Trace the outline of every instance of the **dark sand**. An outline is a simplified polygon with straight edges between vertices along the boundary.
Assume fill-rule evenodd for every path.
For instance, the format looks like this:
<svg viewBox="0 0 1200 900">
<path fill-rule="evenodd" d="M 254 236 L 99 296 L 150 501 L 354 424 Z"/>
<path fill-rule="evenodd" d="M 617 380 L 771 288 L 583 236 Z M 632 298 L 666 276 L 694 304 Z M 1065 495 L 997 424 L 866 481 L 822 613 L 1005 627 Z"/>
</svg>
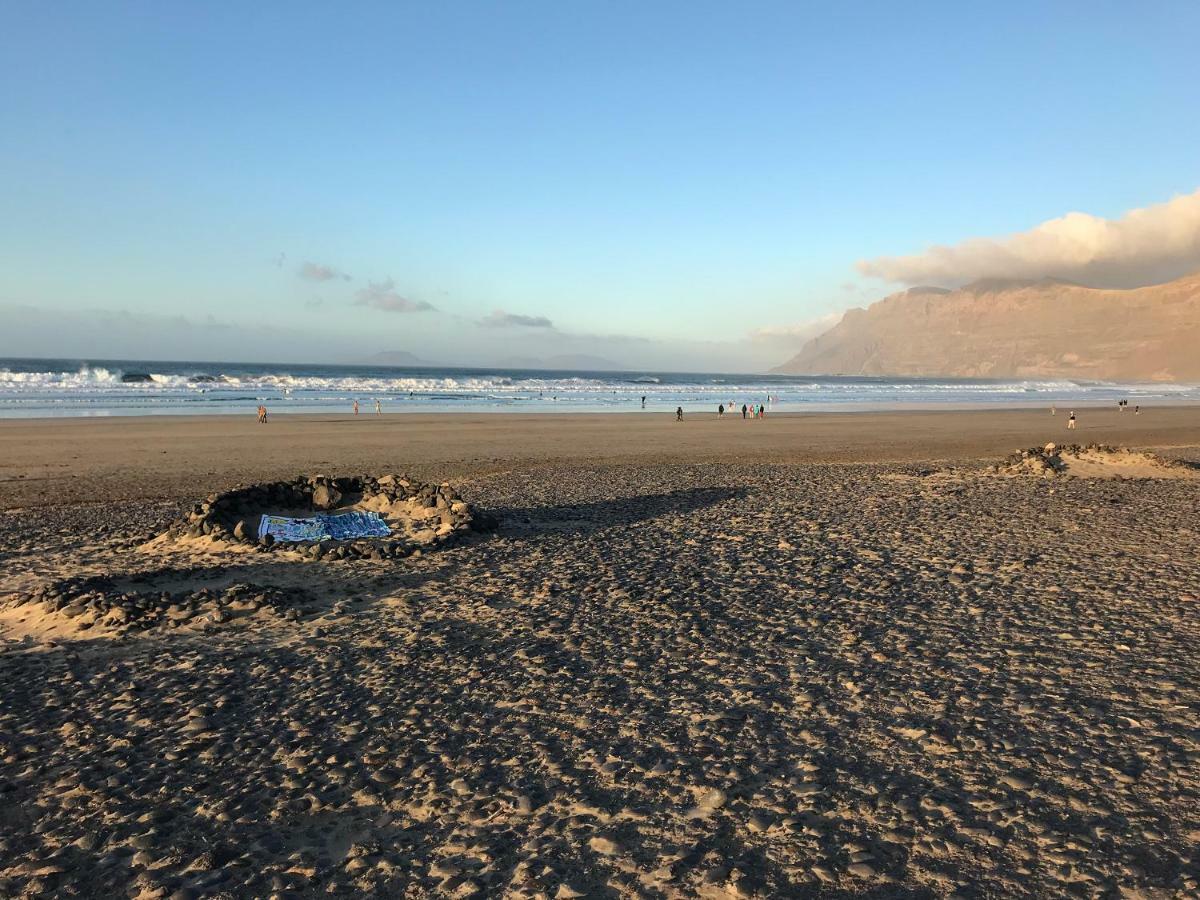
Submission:
<svg viewBox="0 0 1200 900">
<path fill-rule="evenodd" d="M 266 426 L 237 418 L 0 422 L 0 648 L 0 896 L 259 897 L 1195 897 L 1200 886 L 1200 524 L 1200 481 L 1186 468 L 1167 478 L 1002 477 L 984 469 L 1016 448 L 1071 439 L 1168 448 L 1164 456 L 1200 461 L 1200 410 L 1153 410 L 1141 415 L 1080 409 L 1080 430 L 1068 436 L 1064 411 L 778 416 L 759 422 L 653 416 L 278 417 Z M 500 532 L 407 560 L 337 562 L 194 543 L 142 545 L 199 496 L 242 482 L 301 473 L 400 472 L 453 481 L 469 501 L 502 517 Z M 64 578 L 111 576 L 129 604 L 180 596 L 161 627 L 141 635 L 65 596 Z M 1110 472 L 1162 475 L 1151 462 Z"/>
</svg>

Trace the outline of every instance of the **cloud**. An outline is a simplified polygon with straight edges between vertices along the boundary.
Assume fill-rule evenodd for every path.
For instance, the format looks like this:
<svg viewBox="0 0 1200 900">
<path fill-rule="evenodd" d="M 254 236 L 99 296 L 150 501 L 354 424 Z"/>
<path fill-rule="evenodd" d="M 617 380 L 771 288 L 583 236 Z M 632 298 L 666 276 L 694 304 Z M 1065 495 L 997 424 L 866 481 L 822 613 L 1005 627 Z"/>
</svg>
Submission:
<svg viewBox="0 0 1200 900">
<path fill-rule="evenodd" d="M 478 324 L 489 327 L 523 327 L 547 329 L 554 329 L 553 323 L 549 318 L 542 316 L 533 316 L 509 313 L 497 308 L 489 315 L 479 320 Z"/>
<path fill-rule="evenodd" d="M 1200 268 L 1200 189 L 1159 204 L 1132 210 L 1112 221 L 1077 211 L 1045 222 L 1029 230 L 999 238 L 972 238 L 951 246 L 933 246 L 918 254 L 862 260 L 856 266 L 861 274 L 891 282 L 955 286 L 981 278 L 1029 278 L 1058 277 L 1098 287 L 1133 287 L 1170 280 Z"/>
<path fill-rule="evenodd" d="M 798 323 L 766 326 L 751 331 L 748 336 L 753 343 L 774 343 L 798 345 L 818 336 L 838 324 L 844 315 L 842 310 Z"/>
<path fill-rule="evenodd" d="M 435 307 L 424 301 L 414 301 L 400 295 L 396 290 L 393 280 L 389 278 L 380 283 L 368 282 L 368 286 L 358 291 L 356 295 L 355 304 L 389 312 L 406 313 L 426 311 L 433 311 Z"/>
<path fill-rule="evenodd" d="M 326 282 L 337 279 L 348 281 L 352 280 L 350 276 L 333 267 L 308 261 L 297 268 L 297 276 L 304 280 L 316 282 Z"/>
</svg>

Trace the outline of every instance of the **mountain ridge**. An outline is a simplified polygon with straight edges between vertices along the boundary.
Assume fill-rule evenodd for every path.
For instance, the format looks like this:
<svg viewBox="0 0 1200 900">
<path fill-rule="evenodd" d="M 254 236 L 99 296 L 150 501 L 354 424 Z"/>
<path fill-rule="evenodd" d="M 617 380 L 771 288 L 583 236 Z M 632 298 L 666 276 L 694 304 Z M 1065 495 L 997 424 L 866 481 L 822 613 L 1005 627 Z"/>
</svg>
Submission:
<svg viewBox="0 0 1200 900">
<path fill-rule="evenodd" d="M 783 374 L 864 375 L 928 377 L 1062 377 L 1101 380 L 1200 381 L 1200 272 L 1170 282 L 1131 289 L 1092 288 L 1056 279 L 1020 280 L 982 279 L 954 290 L 920 287 L 894 293 L 864 308 L 851 309 L 834 328 L 807 342 L 796 356 L 770 371 Z"/>
</svg>

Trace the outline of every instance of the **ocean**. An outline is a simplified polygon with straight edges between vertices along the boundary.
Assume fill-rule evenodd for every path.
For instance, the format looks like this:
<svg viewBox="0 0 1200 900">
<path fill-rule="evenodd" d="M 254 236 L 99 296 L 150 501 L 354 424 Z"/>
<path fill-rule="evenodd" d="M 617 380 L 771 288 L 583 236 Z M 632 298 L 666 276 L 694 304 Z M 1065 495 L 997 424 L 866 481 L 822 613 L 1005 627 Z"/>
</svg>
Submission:
<svg viewBox="0 0 1200 900">
<path fill-rule="evenodd" d="M 57 359 L 0 359 L 0 417 L 95 416 L 165 414 L 250 413 L 261 403 L 273 414 L 299 412 L 349 412 L 355 399 L 364 413 L 373 413 L 377 398 L 385 412 L 621 412 L 646 410 L 716 410 L 718 404 L 766 403 L 769 411 L 818 411 L 909 407 L 1078 406 L 1109 404 L 1122 397 L 1140 405 L 1200 403 L 1200 385 L 1160 384 L 1123 384 L 1063 380 L 918 378 L 689 373 L 644 370 L 625 372 L 550 371 L 543 370 Z"/>
</svg>

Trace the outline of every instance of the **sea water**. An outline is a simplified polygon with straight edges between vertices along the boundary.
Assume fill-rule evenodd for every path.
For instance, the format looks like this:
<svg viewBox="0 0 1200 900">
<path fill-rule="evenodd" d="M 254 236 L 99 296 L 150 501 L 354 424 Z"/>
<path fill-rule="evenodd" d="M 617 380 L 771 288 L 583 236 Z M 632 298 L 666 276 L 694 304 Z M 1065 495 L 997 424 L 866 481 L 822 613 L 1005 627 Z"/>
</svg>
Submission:
<svg viewBox="0 0 1200 900">
<path fill-rule="evenodd" d="M 251 413 L 263 403 L 271 414 L 302 412 L 349 412 L 357 399 L 362 414 L 373 414 L 378 399 L 384 412 L 631 412 L 645 410 L 663 412 L 682 406 L 688 411 L 714 410 L 720 405 L 765 404 L 769 411 L 785 412 L 895 408 L 949 408 L 1009 406 L 1064 407 L 1114 404 L 1120 397 L 1142 406 L 1200 403 L 1200 384 L 1126 384 L 1058 379 L 979 379 L 688 373 L 643 370 L 620 372 L 544 370 L 52 359 L 0 359 L 0 417 L 231 413 Z"/>
</svg>

